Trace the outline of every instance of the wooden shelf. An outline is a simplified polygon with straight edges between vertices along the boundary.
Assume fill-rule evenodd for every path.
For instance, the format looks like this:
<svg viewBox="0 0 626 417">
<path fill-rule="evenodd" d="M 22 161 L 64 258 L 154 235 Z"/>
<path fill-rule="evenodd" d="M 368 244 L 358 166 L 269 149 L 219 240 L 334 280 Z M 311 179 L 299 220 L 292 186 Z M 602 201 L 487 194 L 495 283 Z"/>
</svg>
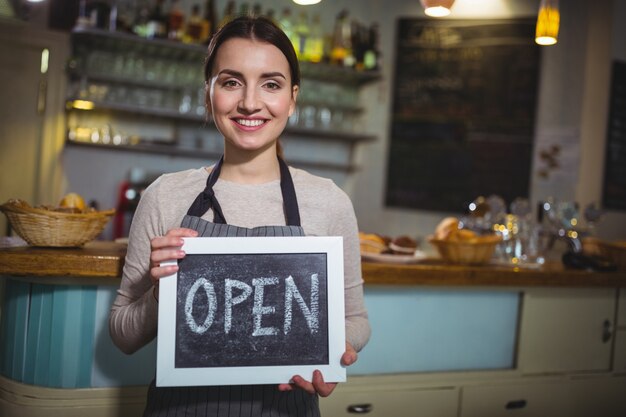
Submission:
<svg viewBox="0 0 626 417">
<path fill-rule="evenodd" d="M 207 54 L 205 45 L 189 44 L 163 39 L 148 39 L 127 33 L 113 32 L 90 28 L 75 28 L 72 33 L 74 47 L 84 50 L 106 50 L 114 52 L 118 51 L 123 53 L 136 52 L 141 52 L 148 56 L 160 58 L 202 62 Z M 358 86 L 379 80 L 381 76 L 380 71 L 358 71 L 350 68 L 322 63 L 300 62 L 302 78 L 307 78 Z"/>
<path fill-rule="evenodd" d="M 146 142 L 140 143 L 133 145 L 117 145 L 76 141 L 68 139 L 66 142 L 67 146 L 89 148 L 97 150 L 105 150 L 162 155 L 173 157 L 179 157 L 204 160 L 217 160 L 222 154 L 221 152 L 179 147 L 174 144 L 170 145 L 156 144 L 150 144 Z M 351 173 L 357 171 L 356 167 L 349 165 L 321 162 L 298 160 L 289 158 L 288 163 L 292 166 L 305 169 L 310 168 Z"/>
</svg>

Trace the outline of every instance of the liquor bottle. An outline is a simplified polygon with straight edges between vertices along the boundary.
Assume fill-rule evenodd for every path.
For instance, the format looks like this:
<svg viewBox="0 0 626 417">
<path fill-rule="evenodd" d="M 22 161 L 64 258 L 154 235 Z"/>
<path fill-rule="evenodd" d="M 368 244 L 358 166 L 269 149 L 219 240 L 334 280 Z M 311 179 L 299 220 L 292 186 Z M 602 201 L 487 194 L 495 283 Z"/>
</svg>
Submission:
<svg viewBox="0 0 626 417">
<path fill-rule="evenodd" d="M 148 38 L 163 38 L 167 37 L 167 19 L 163 12 L 163 6 L 164 0 L 156 0 L 154 6 L 151 11 L 149 16 L 148 23 Z"/>
<path fill-rule="evenodd" d="M 348 65 L 352 63 L 353 59 L 352 55 L 351 34 L 351 26 L 348 17 L 348 11 L 344 9 L 337 16 L 333 33 L 333 37 L 331 55 L 331 62 L 335 64 L 344 65 Z"/>
<path fill-rule="evenodd" d="M 310 29 L 308 23 L 308 17 L 306 12 L 302 11 L 299 16 L 298 20 L 294 28 L 294 33 L 296 41 L 296 53 L 299 59 L 306 60 L 305 53 L 306 46 L 308 39 L 310 35 Z"/>
<path fill-rule="evenodd" d="M 368 47 L 365 53 L 364 60 L 364 68 L 367 70 L 378 70 L 380 67 L 380 56 L 378 44 L 379 40 L 379 28 L 377 23 L 372 23 L 369 29 L 368 43 Z"/>
<path fill-rule="evenodd" d="M 133 32 L 139 36 L 144 37 L 148 37 L 148 25 L 150 12 L 145 2 L 142 2 L 138 7 L 135 13 L 135 18 L 133 24 Z"/>
<path fill-rule="evenodd" d="M 188 43 L 198 43 L 202 40 L 203 24 L 203 19 L 200 13 L 200 5 L 195 3 L 192 7 L 191 13 L 187 22 L 183 38 L 183 42 Z"/>
<path fill-rule="evenodd" d="M 235 16 L 236 5 L 234 0 L 229 0 L 226 5 L 225 8 L 223 16 L 219 24 L 219 25 L 218 29 L 233 19 Z"/>
<path fill-rule="evenodd" d="M 254 4 L 252 10 L 252 15 L 256 17 L 262 16 L 263 14 L 262 9 L 262 5 L 258 2 Z"/>
<path fill-rule="evenodd" d="M 290 40 L 297 53 L 299 45 L 299 43 L 294 30 L 294 26 L 291 17 L 291 10 L 288 8 L 284 8 L 282 12 L 278 22 L 280 27 Z"/>
<path fill-rule="evenodd" d="M 238 16 L 248 16 L 250 13 L 250 8 L 248 3 L 246 2 L 244 2 L 240 4 L 240 8 L 238 14 Z"/>
<path fill-rule="evenodd" d="M 179 0 L 172 0 L 172 4 L 170 10 L 168 14 L 168 38 L 174 40 L 181 40 L 183 35 L 185 17 L 183 11 L 181 10 Z"/>
<path fill-rule="evenodd" d="M 203 42 L 208 43 L 211 37 L 216 30 L 216 20 L 215 5 L 213 0 L 207 0 L 206 3 L 204 17 L 202 24 L 202 31 L 201 38 Z"/>
<path fill-rule="evenodd" d="M 306 42 L 304 55 L 306 60 L 311 62 L 318 63 L 322 61 L 324 54 L 324 36 L 320 21 L 320 17 L 319 14 L 315 14 L 312 19 L 310 34 Z"/>
</svg>

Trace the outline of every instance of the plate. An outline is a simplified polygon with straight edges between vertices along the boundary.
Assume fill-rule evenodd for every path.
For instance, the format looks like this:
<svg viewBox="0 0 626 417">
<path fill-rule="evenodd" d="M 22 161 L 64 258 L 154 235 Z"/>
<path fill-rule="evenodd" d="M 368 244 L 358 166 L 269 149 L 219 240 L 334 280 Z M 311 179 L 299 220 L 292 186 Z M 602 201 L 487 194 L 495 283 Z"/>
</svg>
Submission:
<svg viewBox="0 0 626 417">
<path fill-rule="evenodd" d="M 423 252 L 418 250 L 412 255 L 383 254 L 363 253 L 361 255 L 362 259 L 366 261 L 385 263 L 406 264 L 417 263 L 427 258 L 426 254 Z"/>
</svg>

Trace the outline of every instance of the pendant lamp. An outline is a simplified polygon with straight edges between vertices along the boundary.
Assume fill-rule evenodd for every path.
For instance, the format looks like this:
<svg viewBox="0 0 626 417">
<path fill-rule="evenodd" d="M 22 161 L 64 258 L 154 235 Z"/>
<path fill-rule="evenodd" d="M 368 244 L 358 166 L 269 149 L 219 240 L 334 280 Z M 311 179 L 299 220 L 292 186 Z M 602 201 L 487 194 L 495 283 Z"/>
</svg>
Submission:
<svg viewBox="0 0 626 417">
<path fill-rule="evenodd" d="M 450 15 L 450 9 L 454 3 L 454 0 L 421 0 L 422 5 L 424 8 L 424 12 L 427 16 L 436 17 L 444 17 Z"/>
<path fill-rule="evenodd" d="M 549 45 L 553 45 L 557 43 L 560 20 L 560 16 L 558 4 L 558 0 L 541 0 L 536 27 L 536 35 L 535 42 L 540 45 L 546 46 Z"/>
<path fill-rule="evenodd" d="M 293 2 L 299 5 L 311 5 L 316 4 L 321 2 L 321 0 L 293 0 Z"/>
</svg>

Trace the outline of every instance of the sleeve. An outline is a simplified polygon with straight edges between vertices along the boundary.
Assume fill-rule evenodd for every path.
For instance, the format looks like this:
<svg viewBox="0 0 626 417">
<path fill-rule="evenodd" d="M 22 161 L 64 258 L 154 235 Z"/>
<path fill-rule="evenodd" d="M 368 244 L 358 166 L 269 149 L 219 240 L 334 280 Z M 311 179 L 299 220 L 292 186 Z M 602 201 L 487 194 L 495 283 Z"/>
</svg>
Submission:
<svg viewBox="0 0 626 417">
<path fill-rule="evenodd" d="M 342 190 L 335 186 L 337 191 L 337 196 L 329 209 L 333 214 L 330 235 L 343 236 L 344 255 L 345 307 L 346 331 L 346 339 L 358 353 L 368 342 L 371 332 L 363 295 L 363 282 L 361 268 L 360 247 L 358 233 L 358 225 L 352 204 L 349 198 Z"/>
<path fill-rule="evenodd" d="M 144 191 L 140 200 L 130 228 L 128 248 L 123 269 L 122 280 L 110 312 L 109 323 L 109 329 L 111 337 L 116 346 L 125 353 L 129 354 L 133 353 L 151 341 L 156 336 L 158 305 L 153 295 L 153 286 L 149 275 L 151 248 L 150 242 L 153 237 L 165 234 L 157 204 L 158 198 L 158 180 Z"/>
</svg>

